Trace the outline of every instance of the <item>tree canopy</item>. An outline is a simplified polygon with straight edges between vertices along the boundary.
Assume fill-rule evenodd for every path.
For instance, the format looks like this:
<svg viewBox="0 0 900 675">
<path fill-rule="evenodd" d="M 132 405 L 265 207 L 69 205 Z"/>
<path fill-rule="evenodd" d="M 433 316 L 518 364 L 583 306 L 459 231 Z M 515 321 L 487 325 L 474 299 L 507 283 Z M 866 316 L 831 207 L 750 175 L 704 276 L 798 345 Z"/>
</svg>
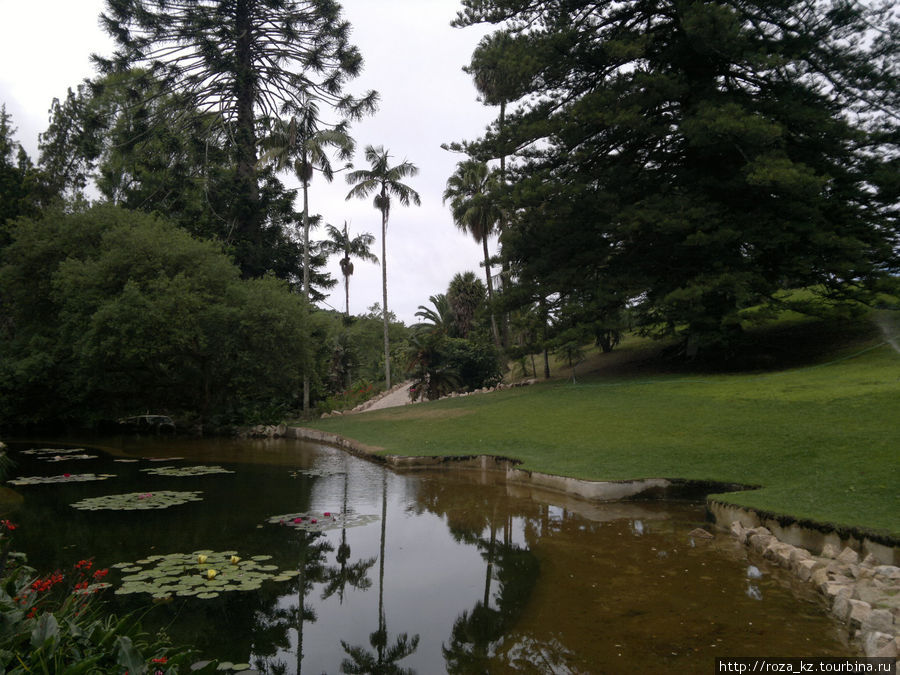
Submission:
<svg viewBox="0 0 900 675">
<path fill-rule="evenodd" d="M 323 102 L 342 115 L 354 118 L 373 111 L 378 96 L 374 91 L 359 98 L 344 93 L 345 82 L 359 73 L 363 58 L 349 40 L 350 24 L 342 19 L 340 5 L 330 0 L 153 0 L 109 0 L 100 21 L 119 46 L 111 58 L 93 57 L 105 73 L 142 70 L 150 81 L 162 82 L 162 90 L 178 96 L 184 103 L 182 114 L 185 120 L 196 112 L 215 115 L 221 122 L 234 160 L 233 199 L 228 214 L 237 258 L 245 275 L 253 276 L 265 272 L 264 212 L 261 208 L 257 169 L 258 129 L 261 121 L 300 111 L 309 100 Z M 142 101 L 140 80 L 136 98 Z"/>
<path fill-rule="evenodd" d="M 650 335 L 682 335 L 689 353 L 706 348 L 732 350 L 739 340 L 749 307 L 777 305 L 782 289 L 808 287 L 827 299 L 865 299 L 898 269 L 897 185 L 898 151 L 898 24 L 887 3 L 865 4 L 813 0 L 602 3 L 573 0 L 464 0 L 455 25 L 496 24 L 498 30 L 473 58 L 472 71 L 485 62 L 508 63 L 511 55 L 528 54 L 528 60 L 508 74 L 514 84 L 501 99 L 517 98 L 516 108 L 478 140 L 461 146 L 470 154 L 488 160 L 515 150 L 502 210 L 511 216 L 502 236 L 503 254 L 520 283 L 540 284 L 540 295 L 562 305 L 582 297 L 605 311 L 630 304 L 639 326 Z"/>
<path fill-rule="evenodd" d="M 70 214 L 50 211 L 37 219 L 20 219 L 12 232 L 12 242 L 0 256 L 0 284 L 3 288 L 0 354 L 0 425 L 61 421 L 87 424 L 151 410 L 199 417 L 203 422 L 240 419 L 248 406 L 297 396 L 303 372 L 310 368 L 310 348 L 302 298 L 271 277 L 242 281 L 237 267 L 211 242 L 200 241 L 160 218 L 107 206 Z"/>
</svg>

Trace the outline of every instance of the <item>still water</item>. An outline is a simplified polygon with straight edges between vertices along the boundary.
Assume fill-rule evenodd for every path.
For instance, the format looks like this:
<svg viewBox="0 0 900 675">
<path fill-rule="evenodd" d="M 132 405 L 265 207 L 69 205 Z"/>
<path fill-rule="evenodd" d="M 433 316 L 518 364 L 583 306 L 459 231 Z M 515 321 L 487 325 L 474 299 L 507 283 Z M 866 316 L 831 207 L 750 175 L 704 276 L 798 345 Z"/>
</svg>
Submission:
<svg viewBox="0 0 900 675">
<path fill-rule="evenodd" d="M 214 598 L 178 597 L 154 605 L 149 594 L 106 595 L 116 612 L 151 607 L 144 627 L 164 627 L 176 642 L 196 645 L 203 657 L 248 664 L 261 673 L 391 672 L 390 664 L 420 673 L 712 673 L 716 656 L 842 656 L 855 654 L 840 626 L 829 617 L 816 595 L 783 571 L 749 554 L 724 533 L 712 540 L 694 539 L 688 533 L 706 523 L 702 503 L 632 502 L 598 505 L 500 482 L 495 475 L 472 470 L 398 473 L 329 447 L 292 440 L 253 441 L 108 438 L 85 441 L 10 443 L 10 454 L 17 463 L 8 477 L 114 473 L 105 481 L 16 486 L 25 501 L 10 514 L 19 524 L 14 541 L 40 572 L 70 569 L 77 560 L 92 557 L 102 567 L 176 553 L 234 551 L 245 560 L 263 554 L 278 568 L 297 571 L 288 579 L 264 581 L 258 590 L 225 592 Z M 86 498 L 134 492 L 152 494 L 167 490 L 200 492 L 203 499 L 156 511 L 78 510 L 70 505 Z M 354 526 L 312 533 L 267 520 L 281 514 L 326 513 L 371 517 Z M 234 472 L 196 476 L 159 476 L 144 468 L 216 465 Z M 23 453 L 27 448 L 82 448 L 95 458 L 53 460 Z M 126 573 L 113 568 L 109 579 L 118 587 Z"/>
</svg>

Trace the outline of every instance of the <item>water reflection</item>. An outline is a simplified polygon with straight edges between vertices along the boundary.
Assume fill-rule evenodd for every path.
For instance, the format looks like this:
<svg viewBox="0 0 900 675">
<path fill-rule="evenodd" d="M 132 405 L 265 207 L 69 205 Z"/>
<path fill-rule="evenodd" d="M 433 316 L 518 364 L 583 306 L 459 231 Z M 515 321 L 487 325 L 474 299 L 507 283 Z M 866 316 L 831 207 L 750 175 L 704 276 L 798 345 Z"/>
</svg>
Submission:
<svg viewBox="0 0 900 675">
<path fill-rule="evenodd" d="M 409 638 L 407 633 L 400 633 L 390 647 L 384 604 L 384 582 L 387 511 L 387 473 L 382 478 L 382 505 L 379 570 L 378 629 L 369 635 L 369 643 L 375 651 L 370 651 L 362 646 L 352 646 L 341 639 L 341 645 L 348 657 L 341 662 L 341 673 L 401 675 L 416 673 L 413 669 L 401 667 L 398 662 L 413 654 L 417 650 L 419 642 L 419 634 Z"/>
<path fill-rule="evenodd" d="M 91 461 L 90 471 L 115 473 L 119 477 L 102 482 L 27 487 L 16 541 L 38 569 L 68 569 L 75 560 L 95 556 L 99 566 L 177 552 L 236 549 L 242 557 L 266 553 L 280 569 L 297 569 L 298 575 L 289 581 L 264 583 L 258 592 L 226 592 L 216 599 L 176 598 L 147 614 L 148 628 L 164 627 L 177 641 L 196 645 L 205 656 L 251 665 L 261 673 L 479 673 L 708 672 L 718 655 L 850 655 L 845 636 L 823 611 L 817 598 L 780 570 L 749 554 L 727 536 L 695 541 L 688 533 L 703 522 L 704 511 L 695 505 L 646 503 L 589 504 L 504 483 L 493 474 L 474 472 L 421 472 L 398 474 L 326 447 L 287 442 L 220 448 L 169 440 L 174 445 L 154 446 L 157 441 L 130 440 L 114 447 L 135 458 L 164 453 L 186 457 L 184 464 L 203 462 L 226 464 L 237 473 L 168 479 L 140 472 L 147 463 L 119 464 L 106 457 Z M 84 497 L 156 489 L 202 490 L 204 501 L 157 512 L 80 512 L 68 505 Z M 275 513 L 338 511 L 378 517 L 377 522 L 325 532 L 305 532 L 265 523 Z M 68 469 L 23 458 L 14 475 L 57 474 Z M 147 609 L 147 596 L 113 596 L 115 610 Z"/>
</svg>

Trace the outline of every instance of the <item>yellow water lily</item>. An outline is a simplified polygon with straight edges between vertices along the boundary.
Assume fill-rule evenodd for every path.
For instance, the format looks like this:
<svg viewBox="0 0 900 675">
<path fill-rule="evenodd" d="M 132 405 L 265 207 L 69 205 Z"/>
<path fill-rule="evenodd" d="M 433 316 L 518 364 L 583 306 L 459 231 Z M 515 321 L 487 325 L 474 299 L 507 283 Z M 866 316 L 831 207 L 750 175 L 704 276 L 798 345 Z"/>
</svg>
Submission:
<svg viewBox="0 0 900 675">
<path fill-rule="evenodd" d="M 215 577 L 218 573 L 217 571 L 213 569 L 209 569 L 206 575 L 209 580 L 214 579 Z"/>
<path fill-rule="evenodd" d="M 236 564 L 240 561 L 240 557 L 236 555 L 232 555 L 230 558 L 230 563 L 232 564 Z"/>
<path fill-rule="evenodd" d="M 202 554 L 198 554 L 198 561 L 201 565 L 205 563 L 207 559 L 207 555 Z"/>
</svg>

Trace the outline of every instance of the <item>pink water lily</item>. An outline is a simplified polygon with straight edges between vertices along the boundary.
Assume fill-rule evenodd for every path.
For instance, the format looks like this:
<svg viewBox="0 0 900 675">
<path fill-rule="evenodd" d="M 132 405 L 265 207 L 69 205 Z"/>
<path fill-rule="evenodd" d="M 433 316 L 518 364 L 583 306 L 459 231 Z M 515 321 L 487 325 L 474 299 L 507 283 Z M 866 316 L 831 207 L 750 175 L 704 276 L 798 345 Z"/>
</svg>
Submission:
<svg viewBox="0 0 900 675">
<path fill-rule="evenodd" d="M 297 517 L 293 519 L 294 524 L 295 523 L 300 523 L 304 520 L 303 519 L 302 517 Z"/>
<path fill-rule="evenodd" d="M 331 517 L 332 514 L 329 512 L 324 512 L 323 516 L 326 517 Z"/>
</svg>

